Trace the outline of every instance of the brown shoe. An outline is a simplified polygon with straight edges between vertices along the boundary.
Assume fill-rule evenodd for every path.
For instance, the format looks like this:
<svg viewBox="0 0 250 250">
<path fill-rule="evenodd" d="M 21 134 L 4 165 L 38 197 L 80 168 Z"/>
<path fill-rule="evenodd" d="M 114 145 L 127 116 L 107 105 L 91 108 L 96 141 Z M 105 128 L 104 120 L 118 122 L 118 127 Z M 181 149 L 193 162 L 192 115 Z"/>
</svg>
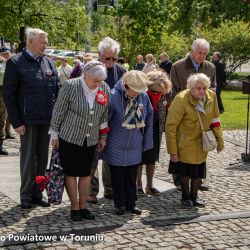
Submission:
<svg viewBox="0 0 250 250">
<path fill-rule="evenodd" d="M 146 191 L 146 194 L 149 194 L 155 196 L 159 196 L 160 195 L 160 191 L 153 187 L 149 189 L 147 187 L 145 191 Z"/>
<path fill-rule="evenodd" d="M 201 184 L 199 188 L 200 191 L 209 191 L 209 186 L 205 185 L 206 184 Z"/>
<path fill-rule="evenodd" d="M 89 197 L 88 195 L 87 201 L 88 203 L 97 204 L 98 202 L 97 197 L 92 195 L 90 195 Z"/>
</svg>

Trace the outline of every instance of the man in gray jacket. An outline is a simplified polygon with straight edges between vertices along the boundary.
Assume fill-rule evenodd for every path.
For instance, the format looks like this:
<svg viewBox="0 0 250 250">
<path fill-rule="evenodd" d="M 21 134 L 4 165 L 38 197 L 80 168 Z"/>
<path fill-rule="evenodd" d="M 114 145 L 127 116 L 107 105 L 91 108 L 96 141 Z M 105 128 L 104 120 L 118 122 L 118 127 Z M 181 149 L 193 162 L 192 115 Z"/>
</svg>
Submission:
<svg viewBox="0 0 250 250">
<path fill-rule="evenodd" d="M 181 59 L 173 64 L 170 73 L 170 77 L 173 85 L 172 92 L 172 99 L 182 90 L 186 89 L 187 81 L 188 77 L 192 74 L 199 73 L 203 73 L 207 75 L 210 79 L 211 83 L 211 89 L 216 90 L 216 73 L 215 68 L 213 64 L 205 60 L 208 54 L 210 47 L 208 41 L 204 39 L 199 38 L 193 41 L 191 52 L 185 58 Z M 180 179 L 178 175 L 173 175 L 174 184 L 178 187 L 180 186 Z M 208 187 L 201 184 L 200 190 L 208 190 Z"/>
</svg>

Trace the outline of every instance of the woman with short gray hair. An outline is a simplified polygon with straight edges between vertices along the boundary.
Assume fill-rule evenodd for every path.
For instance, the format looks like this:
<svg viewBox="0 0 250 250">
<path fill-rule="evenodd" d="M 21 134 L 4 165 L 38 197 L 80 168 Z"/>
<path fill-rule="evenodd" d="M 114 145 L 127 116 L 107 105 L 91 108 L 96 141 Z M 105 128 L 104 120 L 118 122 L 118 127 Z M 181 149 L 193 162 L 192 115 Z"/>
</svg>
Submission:
<svg viewBox="0 0 250 250">
<path fill-rule="evenodd" d="M 83 67 L 83 76 L 66 81 L 60 90 L 58 98 L 54 108 L 51 122 L 50 131 L 52 135 L 52 146 L 59 149 L 61 164 L 66 176 L 65 179 L 65 185 L 71 204 L 71 218 L 74 222 L 83 219 L 93 219 L 96 217 L 85 207 L 90 185 L 90 172 L 93 159 L 95 155 L 95 150 L 102 151 L 106 143 L 107 134 L 109 130 L 107 122 L 109 97 L 109 86 L 103 81 L 107 76 L 106 68 L 100 61 L 90 61 Z M 79 181 L 77 183 L 77 177 L 79 177 Z"/>
</svg>

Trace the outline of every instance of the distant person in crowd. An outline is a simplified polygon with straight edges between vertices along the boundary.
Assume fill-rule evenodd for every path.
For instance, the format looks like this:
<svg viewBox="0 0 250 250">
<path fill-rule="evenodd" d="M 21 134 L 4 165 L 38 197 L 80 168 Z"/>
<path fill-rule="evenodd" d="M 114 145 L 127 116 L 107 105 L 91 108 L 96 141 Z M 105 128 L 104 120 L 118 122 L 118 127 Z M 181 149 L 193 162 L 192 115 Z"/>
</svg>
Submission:
<svg viewBox="0 0 250 250">
<path fill-rule="evenodd" d="M 145 74 L 140 71 L 132 70 L 125 74 L 121 81 L 119 81 L 111 91 L 111 103 L 109 113 L 109 123 L 110 131 L 107 142 L 106 148 L 100 157 L 109 163 L 111 172 L 111 180 L 114 198 L 115 212 L 118 215 L 122 215 L 126 210 L 138 215 L 141 214 L 141 210 L 136 206 L 137 194 L 136 181 L 137 169 L 142 159 L 142 152 L 153 147 L 152 133 L 153 111 L 147 94 L 145 93 L 148 80 Z"/>
<path fill-rule="evenodd" d="M 160 57 L 161 62 L 159 66 L 162 69 L 169 75 L 170 75 L 170 71 L 172 66 L 172 62 L 170 60 L 168 54 L 164 52 L 164 53 L 161 54 Z"/>
<path fill-rule="evenodd" d="M 171 89 L 172 85 L 166 73 L 160 70 L 156 70 L 148 73 L 147 77 L 149 81 L 148 87 L 147 94 L 153 107 L 154 114 L 153 119 L 153 148 L 148 150 L 144 151 L 142 155 L 142 164 L 138 167 L 137 180 L 137 191 L 139 195 L 144 193 L 142 186 L 142 165 L 145 165 L 146 169 L 147 185 L 146 183 L 145 193 L 152 195 L 157 196 L 161 193 L 153 186 L 153 178 L 155 169 L 155 165 L 156 161 L 159 161 L 160 148 L 161 144 L 162 135 L 165 130 L 165 126 L 167 111 L 169 103 L 167 97 L 167 93 L 169 93 Z"/>
<path fill-rule="evenodd" d="M 221 114 L 224 112 L 224 108 L 221 97 L 221 93 L 222 89 L 224 89 L 227 84 L 226 79 L 225 65 L 224 64 L 221 60 L 221 56 L 220 52 L 214 52 L 212 57 L 212 61 L 215 66 L 216 70 L 216 81 L 217 85 L 216 92 L 218 102 L 219 110 Z"/>
<path fill-rule="evenodd" d="M 155 57 L 151 54 L 147 54 L 146 57 L 146 64 L 143 69 L 142 71 L 147 74 L 149 72 L 157 69 L 156 61 Z"/>
<path fill-rule="evenodd" d="M 0 155 L 8 155 L 8 153 L 4 147 L 3 148 L 3 143 L 6 135 L 5 134 L 5 130 L 7 114 L 5 105 L 3 97 L 3 78 L 5 70 L 6 60 L 2 55 L 4 51 L 4 48 L 0 48 Z"/>
<path fill-rule="evenodd" d="M 59 149 L 60 157 L 60 161 L 66 175 L 65 180 L 65 185 L 71 204 L 71 211 L 70 218 L 74 221 L 79 221 L 83 219 L 93 220 L 96 217 L 86 208 L 87 197 L 89 192 L 91 177 L 90 175 L 92 162 L 95 155 L 95 150 L 102 151 L 106 143 L 106 139 L 108 131 L 108 126 L 107 122 L 108 116 L 109 88 L 103 80 L 107 77 L 106 67 L 99 61 L 90 61 L 83 67 L 83 76 L 65 82 L 59 93 L 57 101 L 54 108 L 50 129 L 52 136 L 52 146 Z M 78 182 L 76 177 L 79 177 Z"/>
<path fill-rule="evenodd" d="M 81 61 L 78 59 L 74 59 L 73 63 L 74 65 L 73 69 L 70 75 L 70 79 L 76 78 L 81 76 L 82 74 L 82 68 Z"/>
<path fill-rule="evenodd" d="M 118 63 L 123 66 L 126 70 L 127 72 L 129 69 L 129 65 L 125 60 L 123 57 L 119 57 L 121 58 L 118 58 Z"/>
<path fill-rule="evenodd" d="M 172 92 L 172 98 L 174 98 L 176 94 L 183 90 L 185 90 L 187 85 L 187 80 L 190 75 L 196 73 L 203 73 L 209 77 L 211 82 L 211 89 L 215 90 L 216 86 L 215 78 L 216 74 L 215 68 L 213 64 L 205 60 L 208 54 L 210 47 L 208 41 L 204 39 L 199 38 L 194 40 L 192 46 L 191 52 L 185 58 L 181 59 L 173 64 L 171 69 L 170 74 L 171 81 L 173 85 Z M 180 180 L 177 176 L 173 175 L 174 183 L 179 190 L 180 187 Z M 208 190 L 209 187 L 201 183 L 200 189 L 204 191 Z"/>
<path fill-rule="evenodd" d="M 70 79 L 70 76 L 73 70 L 73 67 L 70 65 L 68 63 L 66 58 L 62 58 L 61 60 L 61 64 L 58 68 L 59 76 L 59 84 L 62 86 L 64 82 Z"/>
<path fill-rule="evenodd" d="M 84 55 L 84 60 L 86 64 L 88 62 L 94 60 L 91 54 L 87 53 Z"/>
<path fill-rule="evenodd" d="M 166 135 L 167 149 L 170 156 L 169 173 L 179 175 L 182 189 L 182 197 L 181 201 L 183 206 L 187 207 L 198 206 L 205 206 L 204 201 L 198 199 L 197 195 L 201 180 L 206 178 L 206 166 L 207 152 L 204 152 L 202 146 L 202 133 L 201 128 L 197 114 L 199 111 L 205 131 L 211 129 L 215 135 L 218 143 L 217 152 L 221 152 L 224 147 L 223 137 L 219 115 L 219 111 L 215 91 L 209 90 L 210 84 L 210 79 L 204 73 L 198 73 L 190 76 L 187 81 L 187 89 L 179 93 L 174 99 L 169 110 L 166 125 Z"/>
<path fill-rule="evenodd" d="M 142 71 L 145 66 L 145 64 L 144 59 L 142 55 L 138 55 L 136 58 L 136 63 L 134 67 L 134 70 L 137 70 Z"/>
<path fill-rule="evenodd" d="M 120 50 L 120 44 L 114 40 L 109 37 L 106 37 L 99 42 L 98 48 L 99 60 L 104 64 L 107 69 L 107 77 L 105 81 L 112 90 L 115 84 L 123 75 L 126 71 L 122 66 L 117 63 L 118 57 Z M 97 156 L 93 161 L 91 176 L 91 185 L 90 194 L 88 198 L 88 202 L 93 203 L 97 203 L 97 196 L 99 192 L 99 184 L 98 171 L 97 167 L 98 163 Z M 102 171 L 102 178 L 104 189 L 104 197 L 108 199 L 112 199 L 113 197 L 111 182 L 110 172 L 110 168 L 108 164 L 103 160 Z"/>
<path fill-rule="evenodd" d="M 11 125 L 8 118 L 5 106 L 3 99 L 3 94 L 2 90 L 3 82 L 3 77 L 6 65 L 6 61 L 11 58 L 12 55 L 10 49 L 6 48 L 7 47 L 3 47 L 1 48 L 0 49 L 0 57 L 2 57 L 2 62 L 1 64 L 2 72 L 0 80 L 0 99 L 1 97 L 0 106 L 0 110 L 3 110 L 2 111 L 2 116 L 0 113 L 0 129 L 1 131 L 1 127 L 3 128 L 3 132 L 2 133 L 0 132 L 4 137 L 4 132 L 5 134 L 5 139 L 15 139 L 14 135 L 12 135 L 11 130 Z M 2 151 L 1 148 L 1 138 L 0 141 L 0 156 Z M 3 149 L 5 155 L 5 149 Z M 4 118 L 5 116 L 5 120 Z M 0 112 L 1 114 L 1 111 Z"/>
<path fill-rule="evenodd" d="M 44 207 L 51 206 L 43 196 L 35 182 L 35 177 L 39 175 L 44 175 L 48 160 L 48 150 L 50 137 L 48 133 L 52 112 L 58 91 L 58 73 L 53 61 L 44 54 L 45 49 L 48 43 L 47 33 L 42 30 L 35 28 L 26 28 L 27 42 L 26 40 L 27 47 L 20 53 L 12 57 L 7 61 L 4 79 L 4 85 L 3 94 L 10 122 L 15 130 L 20 136 L 21 145 L 20 150 L 20 159 L 21 187 L 20 191 L 21 207 L 25 209 L 31 208 L 33 203 Z"/>
<path fill-rule="evenodd" d="M 80 64 L 82 68 L 84 65 L 84 57 L 81 55 L 75 55 L 74 58 L 80 60 Z"/>
</svg>

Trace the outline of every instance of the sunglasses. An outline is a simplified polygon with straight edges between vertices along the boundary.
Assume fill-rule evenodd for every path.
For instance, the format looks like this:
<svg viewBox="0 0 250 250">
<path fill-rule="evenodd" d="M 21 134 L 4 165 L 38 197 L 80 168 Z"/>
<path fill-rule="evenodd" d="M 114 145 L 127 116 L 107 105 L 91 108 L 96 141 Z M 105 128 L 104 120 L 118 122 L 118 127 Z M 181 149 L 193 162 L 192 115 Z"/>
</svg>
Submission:
<svg viewBox="0 0 250 250">
<path fill-rule="evenodd" d="M 107 61 L 111 61 L 109 60 L 116 61 L 118 60 L 118 58 L 110 57 L 106 57 L 108 58 L 103 58 Z"/>
</svg>

